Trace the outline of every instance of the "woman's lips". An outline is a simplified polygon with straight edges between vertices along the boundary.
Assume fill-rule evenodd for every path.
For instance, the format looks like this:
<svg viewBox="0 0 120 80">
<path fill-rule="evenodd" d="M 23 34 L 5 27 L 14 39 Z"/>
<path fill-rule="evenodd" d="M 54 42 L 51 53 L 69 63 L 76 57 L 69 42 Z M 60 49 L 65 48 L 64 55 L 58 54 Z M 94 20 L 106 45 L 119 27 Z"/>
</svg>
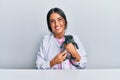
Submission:
<svg viewBox="0 0 120 80">
<path fill-rule="evenodd" d="M 55 27 L 56 30 L 58 30 L 62 27 Z"/>
</svg>

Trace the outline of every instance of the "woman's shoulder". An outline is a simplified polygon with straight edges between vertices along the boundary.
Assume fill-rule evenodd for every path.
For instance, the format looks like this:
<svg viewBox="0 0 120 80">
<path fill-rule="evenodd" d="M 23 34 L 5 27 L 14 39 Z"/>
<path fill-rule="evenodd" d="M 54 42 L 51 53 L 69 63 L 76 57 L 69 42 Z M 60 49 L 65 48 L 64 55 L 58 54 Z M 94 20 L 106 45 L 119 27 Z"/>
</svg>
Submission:
<svg viewBox="0 0 120 80">
<path fill-rule="evenodd" d="M 53 35 L 54 34 L 50 33 L 43 36 L 43 41 L 47 41 L 51 39 L 53 36 Z"/>
<path fill-rule="evenodd" d="M 52 36 L 53 35 L 49 33 L 45 35 L 44 34 L 43 38 L 48 38 Z"/>
</svg>

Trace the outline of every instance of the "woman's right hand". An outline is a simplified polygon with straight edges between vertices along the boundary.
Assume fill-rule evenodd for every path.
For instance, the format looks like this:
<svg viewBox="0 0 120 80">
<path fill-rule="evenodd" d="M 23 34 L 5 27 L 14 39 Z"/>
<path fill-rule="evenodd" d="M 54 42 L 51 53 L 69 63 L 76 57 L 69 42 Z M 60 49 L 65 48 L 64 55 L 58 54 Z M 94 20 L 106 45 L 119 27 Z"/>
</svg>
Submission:
<svg viewBox="0 0 120 80">
<path fill-rule="evenodd" d="M 57 54 L 50 62 L 50 67 L 54 66 L 55 64 L 59 64 L 63 62 L 66 58 L 67 54 L 67 51 L 64 51 L 64 52 Z"/>
</svg>

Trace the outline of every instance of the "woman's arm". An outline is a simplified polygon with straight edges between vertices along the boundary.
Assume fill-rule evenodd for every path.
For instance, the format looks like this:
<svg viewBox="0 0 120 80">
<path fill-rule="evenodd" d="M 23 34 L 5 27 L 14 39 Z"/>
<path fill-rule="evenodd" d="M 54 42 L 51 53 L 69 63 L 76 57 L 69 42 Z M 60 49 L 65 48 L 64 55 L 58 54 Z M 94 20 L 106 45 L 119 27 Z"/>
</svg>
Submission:
<svg viewBox="0 0 120 80">
<path fill-rule="evenodd" d="M 80 55 L 75 47 L 72 43 L 67 44 L 65 45 L 65 49 L 70 53 L 75 60 L 73 61 L 78 62 L 79 62 L 81 58 Z"/>
<path fill-rule="evenodd" d="M 73 36 L 74 38 L 74 40 L 77 44 L 79 48 L 78 50 L 72 43 L 69 43 L 69 44 L 65 46 L 67 51 L 72 55 L 73 58 L 74 56 L 75 60 L 71 60 L 75 63 L 74 64 L 79 65 L 79 68 L 86 68 L 87 62 L 87 60 L 86 53 L 82 44 L 80 40 L 77 36 Z"/>
<path fill-rule="evenodd" d="M 44 38 L 40 46 L 37 56 L 36 65 L 37 69 L 50 69 L 50 60 L 49 62 L 46 58 L 46 54 L 45 47 L 44 48 L 45 44 L 44 41 L 45 43 Z"/>
</svg>

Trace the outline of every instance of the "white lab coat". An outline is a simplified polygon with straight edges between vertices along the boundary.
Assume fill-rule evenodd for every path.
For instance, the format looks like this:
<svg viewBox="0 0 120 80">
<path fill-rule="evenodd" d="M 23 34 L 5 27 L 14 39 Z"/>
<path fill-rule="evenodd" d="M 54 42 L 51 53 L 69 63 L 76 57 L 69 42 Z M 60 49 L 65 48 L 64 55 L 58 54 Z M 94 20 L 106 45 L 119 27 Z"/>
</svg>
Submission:
<svg viewBox="0 0 120 80">
<path fill-rule="evenodd" d="M 49 34 L 45 36 L 44 37 L 40 46 L 40 48 L 37 55 L 36 65 L 37 69 L 54 69 L 58 69 L 58 64 L 55 65 L 51 68 L 50 67 L 50 60 L 52 60 L 59 52 L 60 54 L 60 46 L 53 34 L 51 34 L 53 33 Z M 80 54 L 81 58 L 80 62 L 76 62 L 74 63 L 79 64 L 80 68 L 82 69 L 86 68 L 87 58 L 86 57 L 86 53 L 81 43 L 81 42 L 77 36 L 73 35 L 72 35 L 74 39 L 74 40 L 77 44 L 79 48 L 78 50 L 77 48 L 78 53 Z M 68 59 L 66 60 L 61 63 L 62 67 L 62 69 L 78 69 L 76 67 L 71 64 L 70 64 Z M 69 63 L 69 65 L 67 64 Z"/>
</svg>

